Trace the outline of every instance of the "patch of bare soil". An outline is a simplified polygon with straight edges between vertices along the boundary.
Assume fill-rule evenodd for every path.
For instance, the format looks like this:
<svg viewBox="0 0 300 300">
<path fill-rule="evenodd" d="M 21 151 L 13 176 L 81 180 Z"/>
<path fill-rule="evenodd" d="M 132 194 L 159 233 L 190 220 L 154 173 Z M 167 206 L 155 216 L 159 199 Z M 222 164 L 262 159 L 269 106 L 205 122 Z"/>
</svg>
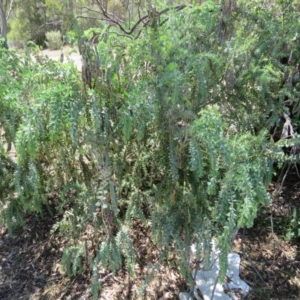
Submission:
<svg viewBox="0 0 300 300">
<path fill-rule="evenodd" d="M 26 217 L 24 227 L 14 231 L 14 236 L 9 236 L 5 228 L 0 229 L 0 300 L 30 300 L 39 299 L 43 300 L 74 299 L 84 300 L 92 298 L 91 291 L 92 271 L 86 264 L 81 276 L 68 278 L 60 265 L 63 249 L 70 243 L 67 239 L 51 232 L 52 225 L 60 219 L 58 215 L 50 216 L 46 211 L 43 218 L 37 215 L 30 215 Z M 257 218 L 253 228 L 240 231 L 234 243 L 234 250 L 241 255 L 241 278 L 247 282 L 252 288 L 247 300 L 274 299 L 283 300 L 300 299 L 300 256 L 299 249 L 300 241 L 299 237 L 292 240 L 286 239 L 286 229 L 294 208 L 300 208 L 300 181 L 295 171 L 291 171 L 280 194 L 276 195 L 272 206 L 265 209 Z M 136 278 L 131 278 L 125 265 L 115 274 L 100 268 L 99 275 L 102 287 L 98 299 L 104 300 L 141 299 L 178 299 L 179 292 L 189 290 L 186 280 L 180 276 L 176 268 L 172 267 L 172 262 L 166 263 L 145 286 L 146 294 L 142 295 L 139 291 L 146 277 L 150 275 L 149 264 L 155 265 L 159 258 L 159 251 L 152 242 L 150 229 L 146 227 L 137 220 L 131 233 L 138 258 L 138 263 L 135 268 Z M 277 190 L 278 186 L 275 182 L 270 189 L 271 193 Z"/>
<path fill-rule="evenodd" d="M 82 63 L 81 56 L 78 51 L 77 47 L 72 48 L 68 46 L 66 46 L 62 48 L 64 49 L 58 50 L 51 50 L 47 49 L 40 51 L 41 56 L 47 57 L 50 59 L 57 61 L 61 61 L 62 57 L 61 57 L 63 53 L 63 63 L 70 62 L 68 61 L 73 62 L 79 72 L 82 68 Z"/>
</svg>

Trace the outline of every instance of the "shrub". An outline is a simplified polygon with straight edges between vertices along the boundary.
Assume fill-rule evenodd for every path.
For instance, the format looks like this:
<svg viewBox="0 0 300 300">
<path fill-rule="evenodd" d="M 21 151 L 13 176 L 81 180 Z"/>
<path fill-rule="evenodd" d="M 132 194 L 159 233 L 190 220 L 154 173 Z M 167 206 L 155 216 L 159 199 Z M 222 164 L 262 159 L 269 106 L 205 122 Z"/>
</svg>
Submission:
<svg viewBox="0 0 300 300">
<path fill-rule="evenodd" d="M 256 6 L 246 16 L 242 8 L 230 18 L 222 15 L 218 6 L 212 1 L 206 1 L 202 6 L 187 7 L 183 15 L 172 13 L 159 31 L 155 26 L 145 29 L 138 39 L 124 37 L 124 32 L 111 31 L 96 47 L 85 36 L 78 42 L 85 65 L 84 79 L 87 86 L 83 89 L 76 69 L 49 62 L 45 65 L 34 64 L 17 58 L 8 64 L 7 50 L 0 59 L 0 122 L 9 138 L 16 146 L 17 158 L 16 165 L 11 164 L 6 150 L 1 150 L 0 162 L 1 192 L 5 187 L 5 215 L 8 225 L 19 222 L 21 213 L 36 212 L 40 214 L 50 192 L 61 192 L 59 208 L 63 216 L 57 227 L 62 235 L 69 237 L 70 247 L 65 250 L 62 261 L 71 277 L 81 272 L 83 255 L 89 256 L 76 242 L 87 227 L 93 225 L 95 234 L 91 242 L 98 249 L 90 265 L 93 272 L 93 295 L 96 300 L 99 286 L 98 265 L 116 272 L 122 265 L 123 257 L 129 270 L 134 270 L 136 258 L 131 232 L 137 218 L 151 225 L 152 239 L 160 253 L 161 262 L 174 253 L 182 275 L 189 276 L 189 245 L 197 243 L 197 252 L 209 261 L 212 238 L 217 239 L 220 251 L 220 278 L 224 278 L 233 234 L 237 228 L 251 227 L 259 209 L 271 201 L 267 188 L 271 179 L 273 162 L 286 162 L 282 148 L 297 145 L 300 139 L 285 139 L 275 144 L 265 130 L 279 123 L 280 114 L 288 108 L 283 105 L 288 95 L 299 109 L 299 83 L 294 80 L 299 41 L 288 43 L 300 29 L 293 10 L 289 18 L 281 19 L 270 17 L 268 9 L 257 14 Z M 59 31 L 47 32 L 47 44 L 50 49 L 57 49 L 62 46 Z M 282 66 L 281 59 L 287 53 L 292 53 L 295 65 Z M 223 30 L 220 25 L 225 19 L 227 23 Z M 298 223 L 292 221 L 293 228 L 298 228 Z M 299 163 L 299 157 L 293 156 L 294 161 Z M 17 66 L 23 72 L 14 72 Z"/>
<path fill-rule="evenodd" d="M 50 31 L 46 33 L 46 43 L 47 47 L 51 50 L 57 50 L 61 48 L 62 47 L 62 43 L 61 34 L 59 31 Z"/>
</svg>

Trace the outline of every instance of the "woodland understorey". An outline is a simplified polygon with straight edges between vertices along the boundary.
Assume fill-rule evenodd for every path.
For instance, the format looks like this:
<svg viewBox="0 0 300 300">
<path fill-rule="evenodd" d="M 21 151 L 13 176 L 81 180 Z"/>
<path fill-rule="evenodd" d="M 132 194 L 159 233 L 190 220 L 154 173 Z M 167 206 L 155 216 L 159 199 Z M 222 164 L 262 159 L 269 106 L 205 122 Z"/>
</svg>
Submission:
<svg viewBox="0 0 300 300">
<path fill-rule="evenodd" d="M 91 286 L 93 297 L 97 299 L 101 284 L 99 280 L 99 266 L 115 273 L 125 264 L 133 279 L 138 261 L 131 233 L 137 221 L 151 231 L 151 239 L 159 254 L 158 262 L 149 266 L 153 274 L 171 257 L 176 268 L 192 283 L 189 264 L 190 246 L 193 242 L 198 246 L 196 258 L 208 262 L 211 249 L 211 240 L 215 239 L 220 250 L 221 279 L 225 276 L 228 253 L 232 250 L 232 239 L 237 229 L 251 228 L 258 213 L 271 205 L 274 194 L 270 195 L 268 188 L 274 175 L 284 181 L 286 169 L 297 168 L 299 157 L 300 70 L 299 1 L 239 1 L 205 1 L 202 5 L 152 6 L 147 13 L 133 22 L 124 24 L 113 18 L 104 9 L 102 27 L 87 30 L 78 43 L 83 65 L 81 74 L 72 63 L 62 64 L 45 58 L 36 60 L 39 49 L 30 41 L 22 52 L 2 47 L 0 52 L 0 208 L 2 223 L 12 235 L 15 229 L 24 224 L 24 218 L 33 213 L 42 218 L 47 214 L 61 217 L 53 224 L 52 231 L 69 239 L 60 261 L 69 276 L 76 276 L 88 268 L 93 278 Z M 275 192 L 280 194 L 282 185 Z"/>
</svg>

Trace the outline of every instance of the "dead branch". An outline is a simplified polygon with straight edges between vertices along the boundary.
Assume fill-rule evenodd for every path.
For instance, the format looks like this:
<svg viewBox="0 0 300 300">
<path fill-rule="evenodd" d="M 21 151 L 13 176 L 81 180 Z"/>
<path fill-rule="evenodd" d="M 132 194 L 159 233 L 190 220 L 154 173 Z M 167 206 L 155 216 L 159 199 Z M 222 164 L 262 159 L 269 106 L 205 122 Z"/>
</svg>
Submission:
<svg viewBox="0 0 300 300">
<path fill-rule="evenodd" d="M 104 16 L 106 21 L 115 25 L 119 27 L 119 29 L 127 35 L 130 35 L 134 33 L 141 24 L 144 27 L 150 24 L 151 20 L 153 17 L 153 11 L 152 11 L 147 14 L 146 14 L 139 18 L 139 20 L 130 28 L 132 29 L 127 29 L 120 23 L 124 23 L 125 22 L 113 14 L 107 11 L 103 6 L 100 0 L 96 0 L 97 3 L 100 9 L 102 15 Z M 156 11 L 154 7 L 155 13 L 155 17 L 159 20 L 160 20 L 160 16 L 171 10 L 173 10 L 177 12 L 189 6 L 190 5 L 181 4 L 183 5 L 178 5 L 174 7 L 172 7 L 166 8 L 160 11 Z M 168 17 L 162 22 L 159 21 L 159 26 L 162 26 L 167 20 L 168 22 Z M 135 39 L 139 37 L 141 31 L 139 31 L 136 36 Z M 96 12 L 96 9 L 92 11 Z"/>
<path fill-rule="evenodd" d="M 119 18 L 119 17 L 112 13 L 108 12 L 106 12 L 107 14 L 108 15 L 116 19 L 117 21 L 121 23 L 125 23 L 125 21 Z M 95 10 L 90 8 L 86 6 L 82 6 L 82 8 L 87 10 L 91 12 L 96 12 L 94 13 L 100 14 L 101 12 L 102 11 Z"/>
<path fill-rule="evenodd" d="M 294 135 L 294 130 L 291 122 L 291 118 L 285 113 L 283 113 L 283 117 L 285 118 L 285 122 L 283 128 L 281 136 L 281 138 L 286 138 L 295 136 Z"/>
<path fill-rule="evenodd" d="M 55 21 L 47 22 L 38 27 L 38 30 L 40 30 L 44 27 L 50 25 L 57 26 L 63 22 L 63 20 L 57 20 Z"/>
</svg>

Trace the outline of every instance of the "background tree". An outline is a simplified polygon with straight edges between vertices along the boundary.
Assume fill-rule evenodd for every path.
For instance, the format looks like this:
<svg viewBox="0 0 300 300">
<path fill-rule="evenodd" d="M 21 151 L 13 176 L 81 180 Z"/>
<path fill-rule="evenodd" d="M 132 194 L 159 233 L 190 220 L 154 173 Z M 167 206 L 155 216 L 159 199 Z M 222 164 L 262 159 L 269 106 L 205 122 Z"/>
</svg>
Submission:
<svg viewBox="0 0 300 300">
<path fill-rule="evenodd" d="M 4 40 L 4 46 L 7 47 L 8 47 L 7 42 L 7 22 L 9 18 L 13 8 L 14 1 L 12 0 L 3 2 L 3 0 L 1 0 L 0 3 L 0 9 L 1 27 L 1 36 Z"/>
</svg>

